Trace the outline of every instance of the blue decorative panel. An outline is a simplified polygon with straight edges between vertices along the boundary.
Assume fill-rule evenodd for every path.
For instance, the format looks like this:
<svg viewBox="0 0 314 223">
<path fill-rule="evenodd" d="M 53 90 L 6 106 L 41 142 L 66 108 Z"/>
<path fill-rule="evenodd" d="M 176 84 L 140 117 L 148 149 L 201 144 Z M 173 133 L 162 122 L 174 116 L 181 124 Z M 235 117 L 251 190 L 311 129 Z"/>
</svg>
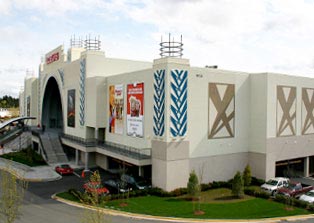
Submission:
<svg viewBox="0 0 314 223">
<path fill-rule="evenodd" d="M 62 83 L 62 87 L 64 87 L 64 70 L 62 69 L 58 69 L 58 72 Z"/>
<path fill-rule="evenodd" d="M 186 135 L 187 131 L 187 95 L 188 75 L 188 71 L 184 70 L 171 70 L 170 93 L 171 100 L 170 109 L 170 132 L 172 137 L 181 137 Z"/>
<path fill-rule="evenodd" d="M 79 116 L 80 120 L 80 125 L 83 126 L 84 126 L 85 122 L 85 89 L 86 71 L 86 59 L 84 59 L 80 61 L 80 77 L 79 84 L 80 90 L 79 88 L 80 98 L 80 112 Z"/>
<path fill-rule="evenodd" d="M 154 112 L 153 119 L 154 123 L 153 130 L 155 135 L 158 136 L 163 136 L 165 127 L 165 70 L 157 70 L 154 74 Z"/>
</svg>

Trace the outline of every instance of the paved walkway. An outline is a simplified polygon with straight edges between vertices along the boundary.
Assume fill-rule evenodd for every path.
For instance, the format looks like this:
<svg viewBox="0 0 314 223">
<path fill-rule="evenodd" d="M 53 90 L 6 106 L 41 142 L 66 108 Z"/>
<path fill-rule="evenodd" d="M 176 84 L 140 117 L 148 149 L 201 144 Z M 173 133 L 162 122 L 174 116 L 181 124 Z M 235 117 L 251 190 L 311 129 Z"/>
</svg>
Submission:
<svg viewBox="0 0 314 223">
<path fill-rule="evenodd" d="M 0 157 L 0 169 L 3 169 L 9 171 L 17 176 L 18 178 L 33 182 L 46 181 L 51 181 L 58 180 L 62 178 L 59 174 L 54 171 L 55 166 L 60 165 L 56 163 L 56 164 L 51 165 L 34 167 L 30 167 L 26 165 L 20 163 L 5 159 Z M 9 148 L 5 148 L 5 150 L 0 151 L 0 156 L 3 152 L 5 153 L 9 153 L 13 151 Z M 80 166 L 76 166 L 74 163 L 68 162 L 73 168 L 83 168 Z"/>
</svg>

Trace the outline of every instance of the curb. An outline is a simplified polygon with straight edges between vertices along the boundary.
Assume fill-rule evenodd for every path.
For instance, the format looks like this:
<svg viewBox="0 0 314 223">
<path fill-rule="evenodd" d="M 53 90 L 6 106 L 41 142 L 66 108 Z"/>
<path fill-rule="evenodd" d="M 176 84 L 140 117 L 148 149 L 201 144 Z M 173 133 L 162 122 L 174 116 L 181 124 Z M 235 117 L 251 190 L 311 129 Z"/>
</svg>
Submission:
<svg viewBox="0 0 314 223">
<path fill-rule="evenodd" d="M 247 223 L 251 222 L 258 223 L 270 223 L 286 221 L 303 220 L 312 219 L 314 218 L 314 214 L 305 215 L 289 216 L 280 217 L 263 219 L 235 219 L 237 220 L 229 219 L 204 219 L 182 218 L 172 217 L 154 216 L 150 215 L 138 214 L 127 212 L 116 210 L 105 208 L 99 208 L 64 199 L 59 197 L 54 193 L 51 198 L 62 203 L 77 207 L 82 208 L 93 210 L 97 210 L 107 215 L 115 216 L 119 216 L 129 218 L 141 220 L 157 221 L 172 222 L 180 222 L 184 223 L 195 222 L 200 222 L 204 223 L 207 222 L 211 222 L 211 223 L 215 222 L 234 223 L 232 222 L 241 223 Z"/>
</svg>

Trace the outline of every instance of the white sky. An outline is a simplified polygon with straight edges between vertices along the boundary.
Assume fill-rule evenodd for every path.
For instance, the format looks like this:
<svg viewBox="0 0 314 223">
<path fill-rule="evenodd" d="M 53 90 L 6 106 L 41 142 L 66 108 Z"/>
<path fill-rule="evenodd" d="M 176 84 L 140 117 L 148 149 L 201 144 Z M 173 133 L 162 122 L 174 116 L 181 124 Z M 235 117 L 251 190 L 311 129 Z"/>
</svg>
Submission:
<svg viewBox="0 0 314 223">
<path fill-rule="evenodd" d="M 100 36 L 102 47 L 108 57 L 116 57 L 129 59 L 151 61 L 159 56 L 159 45 L 161 34 L 166 39 L 169 33 L 179 40 L 181 34 L 183 35 L 184 51 L 184 57 L 189 59 L 192 66 L 218 65 L 220 69 L 236 70 L 250 72 L 273 72 L 304 76 L 314 77 L 314 4 L 314 0 L 175 0 L 69 0 L 0 0 L 0 81 L 1 85 L 0 96 L 7 94 L 17 97 L 20 88 L 23 84 L 27 69 L 34 70 L 36 76 L 41 56 L 61 44 L 68 48 L 71 36 Z"/>
</svg>

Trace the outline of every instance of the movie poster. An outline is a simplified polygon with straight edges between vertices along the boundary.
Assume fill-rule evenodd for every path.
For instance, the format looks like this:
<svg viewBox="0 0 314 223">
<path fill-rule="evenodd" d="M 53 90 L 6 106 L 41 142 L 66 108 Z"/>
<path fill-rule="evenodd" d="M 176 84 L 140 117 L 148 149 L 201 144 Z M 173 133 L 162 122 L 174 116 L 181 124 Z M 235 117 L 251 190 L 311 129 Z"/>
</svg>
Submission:
<svg viewBox="0 0 314 223">
<path fill-rule="evenodd" d="M 67 112 L 67 123 L 68 127 L 75 127 L 75 89 L 71 89 L 73 90 L 68 90 L 68 95 Z"/>
<path fill-rule="evenodd" d="M 124 103 L 123 90 L 123 86 L 122 84 L 120 85 L 113 85 L 109 86 L 109 131 L 110 133 L 123 134 L 123 111 Z"/>
<path fill-rule="evenodd" d="M 27 116 L 30 117 L 30 101 L 31 99 L 29 95 L 27 98 Z"/>
<path fill-rule="evenodd" d="M 143 137 L 143 132 L 144 110 L 144 83 L 135 83 L 133 84 L 128 84 L 127 87 L 127 135 L 141 137 Z"/>
</svg>

